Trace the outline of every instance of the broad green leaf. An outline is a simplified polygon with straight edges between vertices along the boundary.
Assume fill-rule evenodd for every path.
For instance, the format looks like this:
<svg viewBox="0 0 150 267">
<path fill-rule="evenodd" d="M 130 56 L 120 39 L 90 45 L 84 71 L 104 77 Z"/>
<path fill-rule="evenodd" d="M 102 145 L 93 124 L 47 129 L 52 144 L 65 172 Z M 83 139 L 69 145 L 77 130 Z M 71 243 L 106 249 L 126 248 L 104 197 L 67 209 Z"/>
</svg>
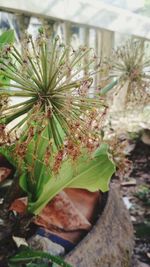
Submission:
<svg viewBox="0 0 150 267">
<path fill-rule="evenodd" d="M 32 174 L 31 172 L 21 175 L 20 180 L 20 185 L 26 192 L 32 196 L 32 199 L 36 200 L 39 196 L 43 189 L 44 184 L 46 184 L 49 178 L 49 175 L 50 169 L 45 165 L 44 160 L 44 156 L 46 152 L 47 147 L 49 146 L 48 137 L 48 127 L 46 127 L 42 132 L 40 135 L 35 133 L 34 137 L 28 146 L 28 147 L 24 161 L 25 161 L 26 166 L 33 166 L 33 170 Z M 42 127 L 42 122 L 41 125 Z"/>
<path fill-rule="evenodd" d="M 2 49 L 4 45 L 11 44 L 13 44 L 15 40 L 14 31 L 12 30 L 8 30 L 4 32 L 0 35 L 0 50 Z M 8 84 L 9 84 L 10 79 L 8 78 L 4 75 L 0 75 L 0 84 L 2 83 L 3 85 Z"/>
<path fill-rule="evenodd" d="M 73 163 L 71 159 L 64 161 L 62 165 L 58 175 L 51 175 L 47 183 L 43 186 L 43 191 L 40 196 L 36 202 L 29 202 L 29 206 L 28 209 L 31 213 L 38 214 L 49 201 L 53 199 L 53 197 L 65 188 L 77 188 L 86 189 L 92 192 L 99 190 L 103 192 L 108 191 L 109 187 L 109 182 L 111 177 L 115 170 L 115 167 L 113 163 L 109 158 L 108 150 L 108 146 L 104 143 L 101 148 L 100 148 L 94 153 L 92 159 L 85 153 L 81 156 Z"/>
<path fill-rule="evenodd" d="M 10 79 L 4 76 L 5 75 L 0 75 L 0 87 L 2 83 L 3 85 L 4 87 L 4 85 L 9 83 Z M 0 97 L 1 97 L 1 96 L 0 95 Z"/>
<path fill-rule="evenodd" d="M 14 145 L 9 146 L 5 145 L 4 146 L 0 146 L 0 154 L 3 155 L 15 168 L 17 165 L 17 163 L 13 156 L 13 153 Z"/>
<path fill-rule="evenodd" d="M 8 30 L 4 32 L 0 35 L 0 47 L 1 47 L 6 44 L 10 44 L 14 43 L 15 39 L 14 32 L 14 30 Z"/>
<path fill-rule="evenodd" d="M 23 189 L 25 191 L 29 194 L 30 194 L 32 200 L 36 201 L 39 197 L 43 190 L 44 185 L 46 184 L 51 177 L 51 169 L 46 166 L 44 162 L 44 156 L 46 153 L 46 151 L 49 146 L 49 140 L 52 144 L 51 149 L 51 156 L 49 164 L 53 161 L 53 155 L 56 151 L 56 147 L 52 137 L 51 132 L 47 126 L 45 128 L 40 135 L 36 133 L 35 132 L 34 137 L 28 146 L 28 147 L 24 161 L 25 161 L 26 166 L 33 166 L 33 173 L 23 173 L 20 178 L 20 185 Z M 60 134 L 62 139 L 64 138 L 63 134 L 60 130 Z M 59 125 L 56 121 L 56 126 L 59 127 Z M 38 125 L 34 126 L 38 128 L 40 126 Z M 42 128 L 42 121 L 40 125 Z"/>
<path fill-rule="evenodd" d="M 99 146 L 93 154 L 95 158 L 101 156 L 99 155 L 104 155 L 102 154 L 106 155 L 108 152 L 109 147 L 108 146 L 106 143 L 102 143 L 100 147 Z"/>
</svg>

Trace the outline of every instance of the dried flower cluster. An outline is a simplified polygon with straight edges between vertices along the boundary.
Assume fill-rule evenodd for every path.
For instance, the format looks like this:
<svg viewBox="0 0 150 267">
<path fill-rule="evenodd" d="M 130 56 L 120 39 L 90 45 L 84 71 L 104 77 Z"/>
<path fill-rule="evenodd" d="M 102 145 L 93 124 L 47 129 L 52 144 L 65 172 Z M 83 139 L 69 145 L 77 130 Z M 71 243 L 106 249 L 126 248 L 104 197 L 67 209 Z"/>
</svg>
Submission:
<svg viewBox="0 0 150 267">
<path fill-rule="evenodd" d="M 103 113 L 99 113 L 99 109 L 92 108 L 94 109 L 86 112 L 88 113 L 81 118 L 84 124 L 80 124 L 80 122 L 68 122 L 70 127 L 67 136 L 64 136 L 64 140 L 59 148 L 55 149 L 55 142 L 52 137 L 48 129 L 49 118 L 47 113 L 41 113 L 40 115 L 35 113 L 28 118 L 27 122 L 28 126 L 27 131 L 23 134 L 21 140 L 16 133 L 15 140 L 15 144 L 14 156 L 23 160 L 26 156 L 28 149 L 34 138 L 36 138 L 36 146 L 34 147 L 34 151 L 32 151 L 32 164 L 28 166 L 31 173 L 34 169 L 34 163 L 37 159 L 48 168 L 49 172 L 51 170 L 56 173 L 58 172 L 63 160 L 68 157 L 74 161 L 79 157 L 85 148 L 87 153 L 89 153 L 89 155 L 99 146 L 101 141 L 100 132 L 105 114 L 105 109 Z M 42 159 L 39 158 L 38 154 L 41 144 L 41 139 L 44 144 L 45 141 L 45 151 Z M 35 110 L 38 110 L 38 107 L 35 107 Z"/>
<path fill-rule="evenodd" d="M 150 66 L 150 58 L 147 57 L 144 50 L 144 46 L 143 41 L 137 41 L 129 40 L 125 45 L 120 47 L 115 51 L 113 53 L 112 57 L 109 61 L 108 66 L 109 64 L 110 76 L 112 78 L 116 78 L 118 81 L 116 88 L 116 93 L 118 93 L 123 87 L 125 83 L 127 84 L 126 105 L 133 106 L 136 104 L 141 105 L 149 103 L 150 99 L 150 76 L 149 72 Z"/>
<path fill-rule="evenodd" d="M 22 45 L 23 55 L 12 45 L 5 46 L 0 55 L 0 73 L 11 80 L 10 84 L 2 84 L 0 88 L 0 96 L 5 96 L 13 98 L 22 97 L 26 100 L 14 105 L 10 105 L 4 108 L 0 121 L 1 125 L 10 123 L 20 116 L 20 121 L 9 131 L 17 136 L 21 134 L 21 138 L 16 141 L 15 154 L 23 159 L 26 155 L 29 146 L 33 139 L 37 142 L 33 152 L 32 158 L 38 158 L 38 147 L 40 144 L 41 137 L 45 140 L 46 144 L 44 152 L 44 164 L 49 165 L 53 171 L 57 172 L 63 159 L 68 156 L 75 160 L 80 154 L 83 148 L 87 148 L 89 152 L 93 151 L 100 143 L 100 134 L 101 124 L 106 111 L 101 99 L 95 95 L 92 99 L 89 95 L 89 89 L 92 84 L 93 80 L 92 76 L 95 72 L 96 66 L 96 57 L 92 49 L 81 47 L 76 51 L 69 47 L 65 47 L 60 41 L 58 37 L 52 40 L 47 39 L 44 32 L 40 30 L 40 35 L 34 42 L 31 35 L 27 35 Z M 88 61 L 85 66 L 85 57 L 88 57 Z M 89 73 L 84 73 L 88 66 Z M 34 169 L 34 162 L 31 167 Z"/>
<path fill-rule="evenodd" d="M 122 180 L 131 173 L 132 169 L 132 162 L 128 159 L 126 154 L 125 153 L 125 149 L 128 145 L 128 140 L 121 140 L 115 135 L 114 137 L 109 140 L 107 140 L 107 142 L 109 145 L 111 153 L 113 160 L 115 163 L 117 167 L 117 170 L 115 174 L 117 176 Z"/>
</svg>

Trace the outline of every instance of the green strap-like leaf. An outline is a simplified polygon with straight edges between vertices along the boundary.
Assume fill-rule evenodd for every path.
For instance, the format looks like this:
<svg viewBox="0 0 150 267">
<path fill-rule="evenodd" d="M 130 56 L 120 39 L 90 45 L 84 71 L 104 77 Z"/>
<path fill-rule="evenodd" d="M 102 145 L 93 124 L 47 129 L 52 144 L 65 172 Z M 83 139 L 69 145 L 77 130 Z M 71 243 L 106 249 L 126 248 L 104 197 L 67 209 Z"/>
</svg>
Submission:
<svg viewBox="0 0 150 267">
<path fill-rule="evenodd" d="M 99 190 L 104 191 L 102 192 L 108 191 L 109 187 L 109 182 L 111 177 L 115 170 L 114 164 L 109 158 L 108 150 L 108 146 L 104 144 L 102 147 L 95 152 L 92 159 L 89 158 L 85 152 L 74 164 L 70 159 L 63 162 L 62 166 L 57 176 L 51 175 L 47 183 L 43 186 L 43 191 L 40 196 L 36 202 L 29 202 L 29 206 L 28 208 L 31 213 L 38 214 L 51 199 L 57 194 L 65 188 L 79 188 L 86 189 L 92 192 Z"/>
<path fill-rule="evenodd" d="M 13 156 L 13 153 L 14 145 L 9 146 L 5 145 L 4 146 L 0 146 L 0 154 L 3 155 L 15 168 L 17 165 L 17 163 Z"/>
<path fill-rule="evenodd" d="M 8 30 L 4 32 L 0 35 L 0 50 L 2 49 L 4 45 L 11 44 L 13 44 L 15 40 L 14 31 L 12 30 Z M 2 85 L 9 84 L 9 78 L 8 78 L 4 75 L 0 75 L 0 83 L 4 84 Z"/>
<path fill-rule="evenodd" d="M 13 44 L 15 40 L 14 31 L 15 30 L 10 30 L 12 29 L 8 30 L 4 32 L 0 35 L 0 47 L 1 47 L 6 44 Z"/>
<path fill-rule="evenodd" d="M 105 94 L 114 88 L 114 86 L 116 86 L 118 82 L 118 80 L 116 80 L 107 85 L 103 88 L 101 89 L 100 94 L 100 95 L 104 95 Z"/>
<path fill-rule="evenodd" d="M 54 256 L 48 253 L 39 251 L 35 251 L 27 247 L 25 249 L 9 259 L 9 262 L 14 264 L 25 263 L 30 263 L 36 260 L 41 259 L 39 260 L 45 259 L 49 259 L 49 260 L 58 264 L 58 266 L 67 267 L 72 267 L 71 265 L 65 262 L 64 261 L 63 259 L 57 256 Z M 17 267 L 17 265 L 15 266 Z M 41 264 L 40 266 L 42 266 Z"/>
</svg>

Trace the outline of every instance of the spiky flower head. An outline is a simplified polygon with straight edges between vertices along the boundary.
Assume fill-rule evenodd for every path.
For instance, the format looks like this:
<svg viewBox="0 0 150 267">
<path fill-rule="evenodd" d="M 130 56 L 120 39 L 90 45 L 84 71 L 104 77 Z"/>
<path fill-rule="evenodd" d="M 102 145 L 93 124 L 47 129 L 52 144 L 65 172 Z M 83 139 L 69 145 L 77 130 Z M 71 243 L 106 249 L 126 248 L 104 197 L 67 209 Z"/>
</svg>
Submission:
<svg viewBox="0 0 150 267">
<path fill-rule="evenodd" d="M 126 103 L 127 105 L 144 104 L 149 103 L 150 99 L 150 93 L 149 89 L 150 83 L 150 76 L 149 72 L 150 64 L 150 58 L 148 58 L 144 50 L 144 46 L 143 41 L 139 41 L 129 40 L 124 44 L 126 45 L 121 46 L 114 51 L 111 58 L 110 58 L 108 63 L 110 71 L 110 77 L 115 77 L 118 81 L 118 83 L 116 87 L 117 91 L 119 92 L 125 83 L 128 83 L 128 88 L 126 98 Z"/>
<path fill-rule="evenodd" d="M 28 131 L 28 135 L 32 137 L 35 133 L 34 129 L 36 128 L 36 132 L 42 132 L 44 128 L 48 129 L 48 140 L 53 139 L 57 148 L 61 148 L 62 144 L 66 143 L 68 138 L 77 143 L 82 141 L 90 146 L 93 140 L 97 140 L 96 131 L 99 132 L 98 126 L 93 126 L 92 121 L 97 120 L 96 115 L 101 114 L 98 109 L 101 105 L 99 98 L 91 97 L 89 93 L 89 89 L 94 81 L 92 76 L 95 72 L 96 66 L 96 58 L 93 50 L 85 47 L 81 47 L 75 51 L 70 47 L 67 47 L 59 41 L 59 37 L 48 39 L 42 29 L 39 34 L 38 38 L 34 41 L 31 35 L 27 35 L 22 44 L 22 53 L 19 52 L 14 45 L 9 45 L 5 46 L 0 55 L 0 73 L 11 80 L 10 84 L 1 84 L 0 91 L 0 97 L 5 96 L 13 98 L 23 98 L 24 100 L 16 104 L 12 104 L 5 108 L 1 119 L 1 123 L 8 124 L 19 117 L 19 122 L 15 123 L 9 132 L 15 132 L 19 129 L 26 132 Z M 87 68 L 89 69 L 88 75 Z"/>
</svg>

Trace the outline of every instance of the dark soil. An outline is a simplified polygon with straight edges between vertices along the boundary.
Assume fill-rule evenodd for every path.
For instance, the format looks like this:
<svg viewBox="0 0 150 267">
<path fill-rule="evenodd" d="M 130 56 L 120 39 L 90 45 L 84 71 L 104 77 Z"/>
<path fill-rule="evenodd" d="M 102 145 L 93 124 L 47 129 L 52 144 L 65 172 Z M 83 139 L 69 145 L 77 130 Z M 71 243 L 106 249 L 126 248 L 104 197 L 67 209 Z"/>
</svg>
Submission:
<svg viewBox="0 0 150 267">
<path fill-rule="evenodd" d="M 126 197 L 129 201 L 130 206 L 129 210 L 135 231 L 135 245 L 134 252 L 135 258 L 141 262 L 141 266 L 149 266 L 150 262 L 150 145 L 144 144 L 141 140 L 137 140 L 135 147 L 128 158 L 132 161 L 133 168 L 129 176 L 126 180 L 127 184 L 122 184 L 121 188 L 124 197 Z M 132 180 L 134 184 L 128 185 L 128 181 Z M 142 262 L 147 264 L 149 265 L 142 265 Z"/>
</svg>

